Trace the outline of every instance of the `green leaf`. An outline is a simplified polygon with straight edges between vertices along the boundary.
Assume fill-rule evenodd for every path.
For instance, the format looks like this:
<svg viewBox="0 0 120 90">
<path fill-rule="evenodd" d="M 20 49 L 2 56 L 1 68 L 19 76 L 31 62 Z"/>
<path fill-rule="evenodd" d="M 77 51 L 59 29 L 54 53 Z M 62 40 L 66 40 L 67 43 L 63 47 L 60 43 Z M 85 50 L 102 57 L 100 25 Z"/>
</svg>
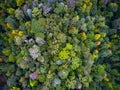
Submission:
<svg viewBox="0 0 120 90">
<path fill-rule="evenodd" d="M 41 76 L 40 74 L 38 78 L 40 82 L 44 82 L 46 77 L 45 76 L 43 73 Z"/>
<path fill-rule="evenodd" d="M 31 28 L 31 33 L 35 33 L 44 32 L 44 28 L 39 25 L 37 20 L 36 19 L 32 19 Z"/>
<path fill-rule="evenodd" d="M 10 54 L 9 57 L 8 61 L 9 59 L 9 62 L 15 62 L 15 56 L 12 54 Z"/>
<path fill-rule="evenodd" d="M 31 80 L 30 78 L 30 86 L 33 87 L 37 85 L 38 83 L 38 81 L 36 80 Z"/>
</svg>

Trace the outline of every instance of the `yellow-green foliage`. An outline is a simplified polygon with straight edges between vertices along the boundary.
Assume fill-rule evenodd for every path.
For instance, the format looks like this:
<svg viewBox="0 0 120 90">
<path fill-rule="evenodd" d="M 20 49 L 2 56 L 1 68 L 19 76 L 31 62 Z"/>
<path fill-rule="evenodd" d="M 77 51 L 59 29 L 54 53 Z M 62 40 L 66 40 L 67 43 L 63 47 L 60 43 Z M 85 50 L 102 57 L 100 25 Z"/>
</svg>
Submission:
<svg viewBox="0 0 120 90">
<path fill-rule="evenodd" d="M 16 0 L 17 6 L 21 6 L 24 2 L 24 0 Z"/>
<path fill-rule="evenodd" d="M 9 57 L 9 62 L 15 62 L 15 56 L 12 54 L 10 54 Z"/>
<path fill-rule="evenodd" d="M 13 8 L 9 8 L 7 9 L 9 13 L 10 14 L 14 15 L 15 11 L 15 9 Z"/>
<path fill-rule="evenodd" d="M 83 5 L 82 8 L 82 13 L 86 13 L 85 12 L 89 13 L 92 6 L 92 2 L 91 4 L 90 0 L 85 0 Z"/>
<path fill-rule="evenodd" d="M 41 10 L 40 10 L 36 7 L 35 7 L 32 12 L 32 17 L 36 18 L 34 17 L 40 17 L 41 15 Z"/>
<path fill-rule="evenodd" d="M 95 34 L 95 40 L 96 40 L 100 39 L 101 35 L 99 34 Z"/>
<path fill-rule="evenodd" d="M 22 37 L 24 34 L 24 32 L 19 30 L 12 30 L 11 35 L 14 35 Z"/>
<path fill-rule="evenodd" d="M 57 37 L 57 38 L 59 41 L 60 42 L 65 43 L 67 38 L 65 34 L 63 33 L 59 33 Z"/>
<path fill-rule="evenodd" d="M 36 86 L 38 82 L 36 81 L 38 80 L 30 80 L 30 86 L 32 87 Z"/>
<path fill-rule="evenodd" d="M 65 49 L 68 50 L 72 50 L 73 48 L 73 46 L 69 43 L 67 43 Z"/>
<path fill-rule="evenodd" d="M 78 34 L 78 29 L 75 27 L 71 27 L 68 29 L 68 33 L 71 34 Z"/>
<path fill-rule="evenodd" d="M 9 90 L 19 90 L 21 89 L 17 87 L 13 87 Z"/>
<path fill-rule="evenodd" d="M 64 60 L 68 59 L 70 56 L 75 57 L 76 54 L 73 50 L 73 45 L 69 44 L 71 43 L 66 43 L 66 46 L 60 51 L 58 55 L 59 59 Z"/>
<path fill-rule="evenodd" d="M 87 38 L 87 36 L 85 32 L 81 32 L 83 33 L 80 33 L 80 37 L 84 40 L 88 39 Z"/>
<path fill-rule="evenodd" d="M 61 60 L 65 60 L 69 58 L 69 54 L 70 52 L 66 50 L 62 50 L 61 52 L 60 50 L 59 57 Z"/>
</svg>

